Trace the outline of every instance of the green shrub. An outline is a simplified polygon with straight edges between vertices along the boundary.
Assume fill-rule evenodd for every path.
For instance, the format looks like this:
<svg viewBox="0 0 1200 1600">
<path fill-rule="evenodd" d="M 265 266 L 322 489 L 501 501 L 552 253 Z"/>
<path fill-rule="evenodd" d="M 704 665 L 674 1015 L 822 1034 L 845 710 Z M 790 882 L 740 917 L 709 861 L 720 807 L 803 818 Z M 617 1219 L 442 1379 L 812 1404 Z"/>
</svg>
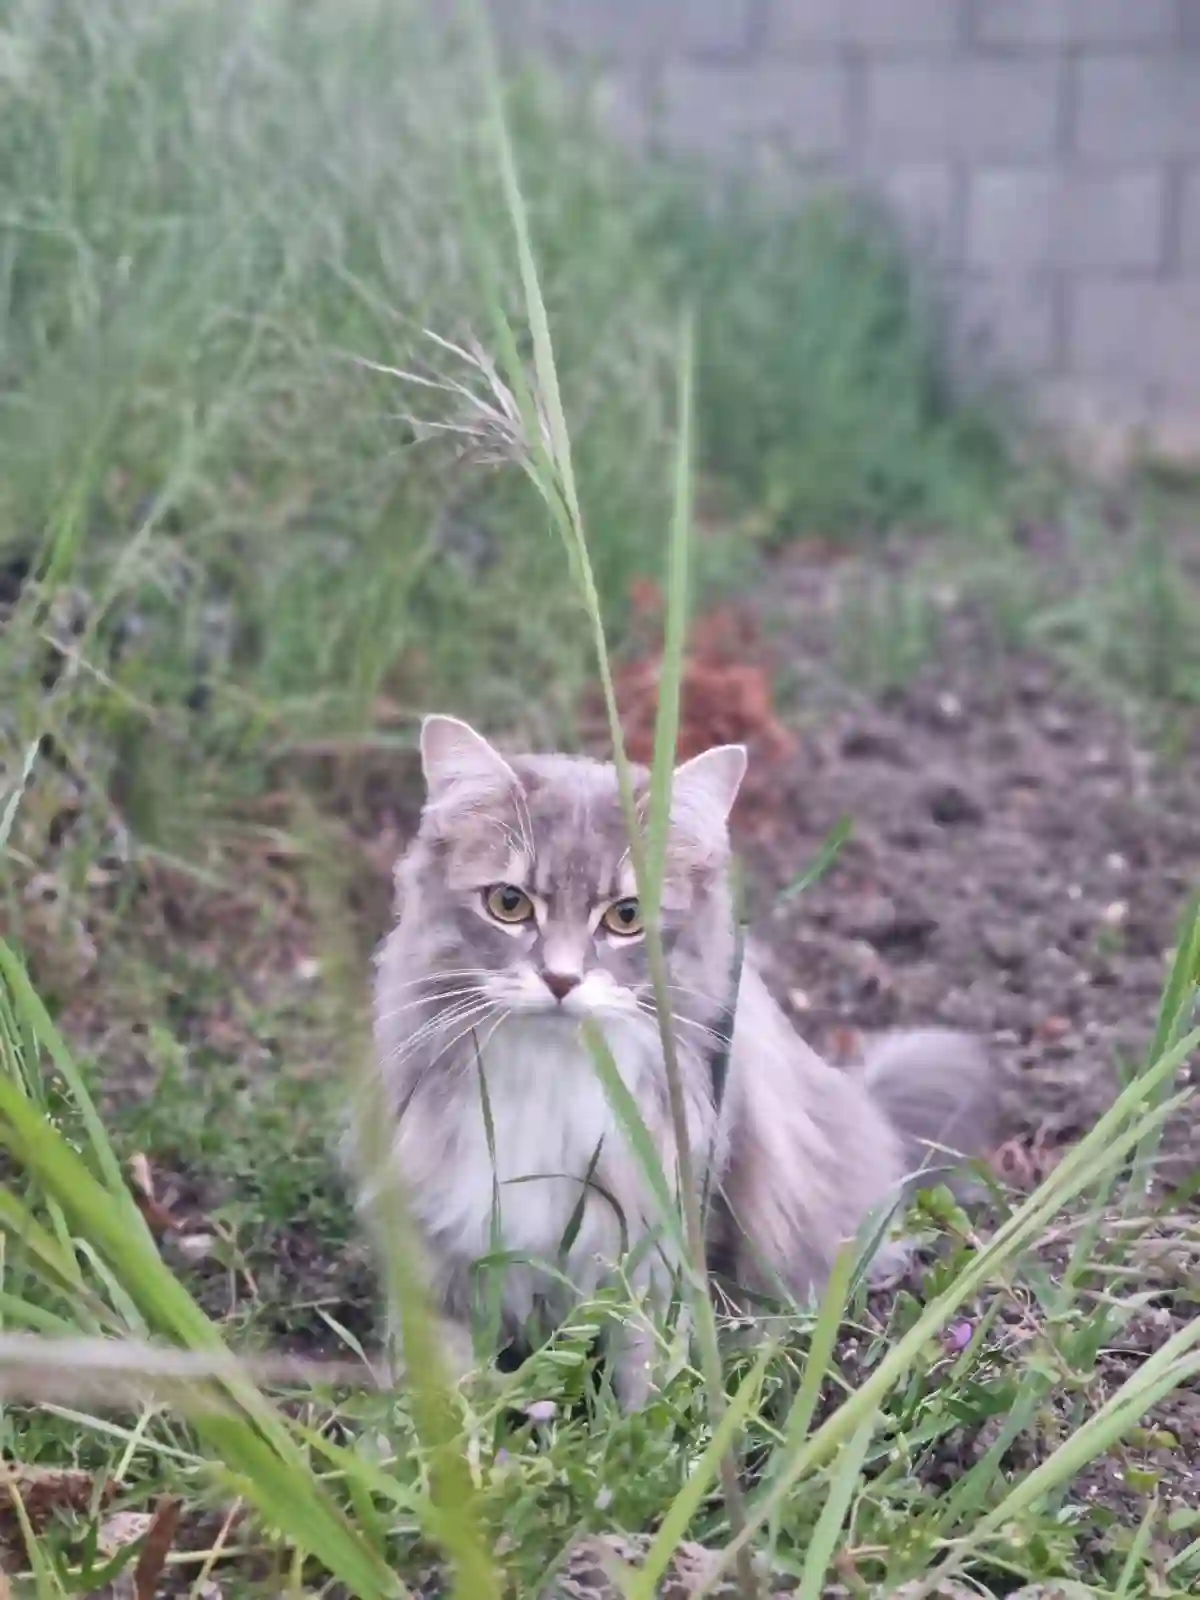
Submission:
<svg viewBox="0 0 1200 1600">
<path fill-rule="evenodd" d="M 702 461 L 765 507 L 780 531 L 832 535 L 874 533 L 904 521 L 953 526 L 979 518 L 994 493 L 1003 456 L 1002 434 L 990 410 L 955 393 L 934 300 L 884 214 L 831 193 L 797 209 L 743 184 L 723 191 L 707 205 L 698 202 L 694 180 L 680 179 L 658 227 L 679 289 L 697 298 L 700 311 L 699 401 Z"/>
</svg>

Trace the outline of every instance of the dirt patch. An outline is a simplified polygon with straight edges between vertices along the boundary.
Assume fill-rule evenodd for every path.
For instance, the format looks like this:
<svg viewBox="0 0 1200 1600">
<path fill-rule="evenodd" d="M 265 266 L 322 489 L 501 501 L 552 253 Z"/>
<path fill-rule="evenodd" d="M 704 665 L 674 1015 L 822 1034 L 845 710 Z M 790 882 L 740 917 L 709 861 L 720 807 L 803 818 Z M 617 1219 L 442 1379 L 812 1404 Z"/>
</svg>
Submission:
<svg viewBox="0 0 1200 1600">
<path fill-rule="evenodd" d="M 755 919 L 767 935 L 798 1026 L 818 1046 L 839 1054 L 846 1031 L 934 1021 L 972 1028 L 987 1038 L 1006 1083 L 1009 1125 L 1043 1150 L 1079 1135 L 1113 1098 L 1120 1064 L 1136 1065 L 1148 1046 L 1179 919 L 1200 878 L 1200 762 L 1193 754 L 1167 766 L 1139 742 L 1128 719 L 1071 684 L 1061 669 L 1044 659 L 1000 656 L 988 646 L 984 622 L 965 610 L 944 619 L 940 651 L 907 687 L 875 700 L 839 690 L 806 696 L 790 715 L 798 748 L 770 774 L 776 804 L 765 812 L 758 794 L 738 836 L 753 875 Z M 769 655 L 811 684 L 833 683 L 829 590 L 838 577 L 828 566 L 794 563 L 779 570 L 769 605 L 788 620 L 770 633 Z M 829 873 L 791 902 L 780 905 L 777 893 L 802 872 L 843 817 L 853 828 Z M 1174 1156 L 1194 1168 L 1200 1155 L 1195 1128 L 1174 1130 Z"/>
</svg>

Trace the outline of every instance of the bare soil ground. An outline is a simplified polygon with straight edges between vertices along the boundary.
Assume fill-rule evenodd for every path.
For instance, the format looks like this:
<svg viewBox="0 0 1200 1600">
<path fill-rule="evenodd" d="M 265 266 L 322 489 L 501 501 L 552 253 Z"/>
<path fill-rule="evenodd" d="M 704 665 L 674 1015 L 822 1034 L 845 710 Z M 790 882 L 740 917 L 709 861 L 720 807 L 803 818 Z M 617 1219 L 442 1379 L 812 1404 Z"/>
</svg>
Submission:
<svg viewBox="0 0 1200 1600">
<path fill-rule="evenodd" d="M 1157 760 L 1125 716 L 1076 684 L 1047 659 L 1001 656 L 981 641 L 982 621 L 965 610 L 945 619 L 937 657 L 906 687 L 877 700 L 839 695 L 805 706 L 794 752 L 770 765 L 748 797 L 744 846 L 801 1028 L 838 1055 L 840 1032 L 935 1020 L 976 1030 L 987 1038 L 1007 1084 L 1010 1127 L 1040 1149 L 1074 1138 L 1110 1102 L 1119 1064 L 1137 1065 L 1148 1045 L 1179 918 L 1200 883 L 1200 750 Z M 770 645 L 819 661 L 823 642 L 821 589 L 802 568 L 783 586 L 808 578 L 808 603 L 787 597 L 788 625 Z M 841 816 L 854 825 L 833 869 L 789 904 L 769 910 L 772 888 L 783 887 L 814 857 Z M 1199 1128 L 1175 1130 L 1177 1155 L 1193 1170 L 1200 1161 Z"/>
</svg>

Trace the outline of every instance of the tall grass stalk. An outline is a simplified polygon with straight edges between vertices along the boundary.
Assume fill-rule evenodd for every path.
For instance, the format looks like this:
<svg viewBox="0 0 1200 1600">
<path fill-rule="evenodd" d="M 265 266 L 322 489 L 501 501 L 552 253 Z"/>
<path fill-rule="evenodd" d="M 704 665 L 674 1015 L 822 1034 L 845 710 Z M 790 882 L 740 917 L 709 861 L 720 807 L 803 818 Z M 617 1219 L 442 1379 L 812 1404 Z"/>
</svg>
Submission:
<svg viewBox="0 0 1200 1600">
<path fill-rule="evenodd" d="M 357 978 L 354 942 L 347 934 L 345 885 L 333 841 L 327 838 L 317 817 L 306 807 L 302 817 L 309 848 L 309 883 L 324 942 L 324 965 L 345 1051 L 356 1158 L 369 1221 L 384 1282 L 390 1317 L 399 1321 L 389 1354 L 394 1373 L 402 1376 L 410 1396 L 418 1433 L 430 1457 L 430 1533 L 452 1561 L 456 1594 L 467 1600 L 500 1600 L 502 1582 L 487 1547 L 478 1511 L 478 1499 L 464 1452 L 454 1390 L 442 1356 L 438 1320 L 428 1296 L 422 1272 L 422 1252 L 392 1152 L 392 1109 L 387 1103 L 383 1078 L 376 1066 L 372 1039 L 363 1026 L 362 984 Z"/>
<path fill-rule="evenodd" d="M 533 349 L 534 393 L 525 399 L 526 438 L 534 444 L 525 466 L 555 519 L 580 582 L 581 596 L 592 632 L 636 882 L 644 910 L 646 950 L 663 1053 L 677 1163 L 677 1179 L 689 1246 L 682 1274 L 695 1327 L 713 1422 L 720 1429 L 726 1408 L 717 1323 L 709 1292 L 700 1186 L 691 1144 L 675 1038 L 661 923 L 661 876 L 670 811 L 686 626 L 691 519 L 693 336 L 690 316 L 683 320 L 678 359 L 676 448 L 663 664 L 648 809 L 640 814 L 625 745 L 601 609 L 572 462 L 570 435 L 561 397 L 549 323 L 536 266 L 529 223 L 505 116 L 499 76 L 484 21 L 476 14 L 484 77 L 493 110 L 493 135 L 505 200 L 514 236 Z M 743 1500 L 732 1448 L 721 1457 L 722 1484 L 732 1528 L 742 1530 Z M 758 1589 L 748 1551 L 738 1557 L 739 1583 L 748 1598 Z M 497 302 L 492 309 L 496 323 L 503 325 L 503 309 Z M 503 340 L 511 354 L 516 343 L 508 333 Z"/>
</svg>

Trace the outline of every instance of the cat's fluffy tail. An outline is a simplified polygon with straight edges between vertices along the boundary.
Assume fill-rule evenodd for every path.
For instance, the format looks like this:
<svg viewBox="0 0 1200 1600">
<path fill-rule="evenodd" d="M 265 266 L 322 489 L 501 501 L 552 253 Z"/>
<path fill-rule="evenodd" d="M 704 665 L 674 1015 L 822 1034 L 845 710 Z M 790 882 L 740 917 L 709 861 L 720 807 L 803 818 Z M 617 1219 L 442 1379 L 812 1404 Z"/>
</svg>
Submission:
<svg viewBox="0 0 1200 1600">
<path fill-rule="evenodd" d="M 914 1189 L 944 1182 L 961 1192 L 971 1187 L 962 1163 L 987 1155 L 993 1147 L 998 1127 L 999 1100 L 997 1076 L 981 1043 L 971 1035 L 950 1029 L 931 1028 L 892 1033 L 875 1040 L 865 1052 L 863 1069 L 867 1087 L 905 1140 L 907 1167 Z"/>
</svg>

